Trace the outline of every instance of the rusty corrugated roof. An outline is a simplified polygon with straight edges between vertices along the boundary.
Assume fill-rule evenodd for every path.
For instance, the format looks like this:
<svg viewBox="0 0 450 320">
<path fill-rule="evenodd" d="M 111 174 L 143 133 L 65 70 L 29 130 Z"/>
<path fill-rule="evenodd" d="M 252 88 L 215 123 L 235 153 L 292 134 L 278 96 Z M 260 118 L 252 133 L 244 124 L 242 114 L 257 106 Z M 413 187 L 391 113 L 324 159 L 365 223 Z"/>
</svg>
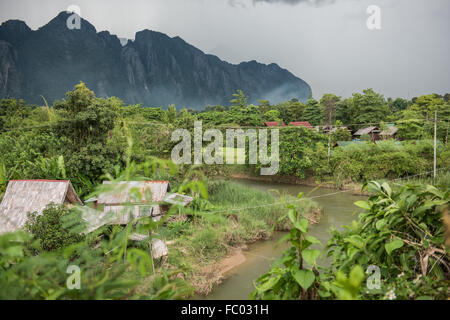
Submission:
<svg viewBox="0 0 450 320">
<path fill-rule="evenodd" d="M 295 122 L 290 122 L 289 125 L 292 125 L 297 127 L 302 126 L 308 128 L 312 128 L 311 124 L 307 121 L 299 121 Z"/>
<path fill-rule="evenodd" d="M 188 196 L 175 193 L 168 193 L 164 200 L 164 201 L 168 203 L 177 205 L 186 206 L 193 201 L 193 197 Z"/>
<path fill-rule="evenodd" d="M 268 127 L 275 127 L 280 126 L 280 124 L 278 122 L 274 121 L 270 122 L 265 122 L 265 125 Z M 283 121 L 281 124 L 281 126 L 283 126 L 284 128 L 285 125 Z"/>
<path fill-rule="evenodd" d="M 13 232 L 23 227 L 26 222 L 28 212 L 37 212 L 42 213 L 43 209 L 50 203 L 61 204 L 65 202 L 82 204 L 69 180 L 10 180 L 7 187 L 6 191 L 0 206 L 0 233 L 9 232 Z"/>
</svg>

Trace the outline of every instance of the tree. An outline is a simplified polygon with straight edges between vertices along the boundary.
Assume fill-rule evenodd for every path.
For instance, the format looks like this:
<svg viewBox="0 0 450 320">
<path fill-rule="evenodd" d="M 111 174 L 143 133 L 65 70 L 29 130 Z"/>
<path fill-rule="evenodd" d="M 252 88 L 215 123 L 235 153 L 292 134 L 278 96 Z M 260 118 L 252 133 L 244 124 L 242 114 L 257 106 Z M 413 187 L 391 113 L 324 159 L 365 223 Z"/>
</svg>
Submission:
<svg viewBox="0 0 450 320">
<path fill-rule="evenodd" d="M 336 107 L 336 121 L 340 121 L 345 124 L 349 124 L 353 123 L 353 119 L 354 115 L 353 110 L 353 98 L 347 98 L 347 99 L 337 102 Z"/>
<path fill-rule="evenodd" d="M 322 109 L 320 105 L 317 101 L 313 99 L 309 99 L 307 102 L 303 117 L 303 120 L 308 121 L 312 126 L 320 125 L 322 122 L 323 117 L 322 116 Z"/>
<path fill-rule="evenodd" d="M 320 99 L 320 103 L 324 112 L 324 118 L 327 124 L 330 125 L 333 123 L 333 115 L 336 111 L 336 106 L 338 102 L 339 102 L 341 97 L 337 96 L 333 94 L 327 93 L 328 94 L 324 94 L 322 98 Z"/>
<path fill-rule="evenodd" d="M 169 105 L 167 110 L 166 110 L 164 115 L 163 118 L 164 122 L 169 124 L 170 123 L 174 123 L 175 120 L 177 116 L 177 112 L 176 108 L 174 104 L 170 104 L 172 105 Z"/>
<path fill-rule="evenodd" d="M 352 135 L 348 129 L 340 127 L 341 128 L 337 128 L 335 132 L 332 135 L 333 142 L 342 141 L 351 141 L 352 139 Z"/>
<path fill-rule="evenodd" d="M 280 113 L 280 118 L 286 123 L 288 123 L 294 121 L 299 121 L 302 119 L 305 107 L 305 105 L 295 99 L 294 99 L 279 103 L 276 107 L 276 108 Z"/>
<path fill-rule="evenodd" d="M 408 101 L 405 99 L 399 98 L 395 98 L 397 99 L 393 100 L 389 98 L 388 102 L 391 112 L 393 113 L 404 110 L 406 109 L 408 105 Z"/>
<path fill-rule="evenodd" d="M 414 103 L 411 107 L 411 110 L 415 111 L 420 112 L 423 117 L 427 120 L 430 119 L 434 119 L 434 111 L 436 110 L 440 111 L 440 110 L 445 108 L 445 103 L 443 99 L 434 94 L 428 95 L 423 95 L 415 99 Z"/>
<path fill-rule="evenodd" d="M 254 105 L 249 105 L 245 107 L 233 106 L 225 113 L 225 118 L 226 122 L 223 123 L 237 124 L 244 126 L 258 126 L 262 125 L 263 120 L 258 106 Z"/>
<path fill-rule="evenodd" d="M 183 108 L 179 113 L 175 122 L 176 122 L 176 126 L 182 128 L 189 128 L 193 127 L 195 119 L 195 117 L 185 108 Z"/>
<path fill-rule="evenodd" d="M 24 120 L 30 115 L 32 108 L 31 106 L 26 106 L 24 101 L 22 99 L 16 100 L 18 99 L 0 99 L 0 133 L 3 129 L 10 128 L 16 128 L 22 125 Z"/>
<path fill-rule="evenodd" d="M 267 121 L 275 121 L 280 122 L 280 112 L 277 110 L 270 110 L 264 114 L 264 120 Z"/>
<path fill-rule="evenodd" d="M 233 96 L 234 97 L 230 102 L 232 106 L 236 106 L 242 108 L 246 107 L 247 106 L 247 102 L 249 97 L 244 94 L 242 90 L 237 90 L 237 93 L 234 93 Z"/>
<path fill-rule="evenodd" d="M 81 173 L 85 176 L 95 181 L 106 172 L 110 172 L 115 165 L 120 163 L 125 147 L 117 141 L 111 139 L 112 133 L 118 113 L 113 101 L 95 97 L 94 91 L 89 90 L 82 82 L 75 86 L 73 91 L 67 92 L 66 97 L 63 101 L 59 101 L 55 102 L 54 106 L 62 120 L 57 122 L 53 128 L 55 134 L 59 139 L 59 149 L 58 154 L 64 157 L 66 164 L 68 177 L 74 177 Z"/>
<path fill-rule="evenodd" d="M 422 121 L 418 119 L 410 119 L 406 120 L 400 120 L 396 123 L 397 129 L 398 127 L 397 136 L 398 138 L 406 140 L 414 140 L 423 138 L 425 134 L 424 126 L 423 125 L 423 121 Z"/>
<path fill-rule="evenodd" d="M 52 251 L 61 248 L 66 247 L 71 244 L 79 242 L 85 237 L 78 232 L 73 231 L 78 229 L 81 233 L 83 229 L 83 225 L 80 212 L 79 212 L 74 209 L 70 209 L 63 205 L 49 204 L 43 211 L 41 215 L 37 212 L 28 213 L 28 216 L 26 224 L 26 229 L 33 235 L 34 239 L 39 240 L 41 249 L 48 251 Z M 78 225 L 78 228 L 74 228 L 74 225 Z"/>
<path fill-rule="evenodd" d="M 268 100 L 265 100 L 261 99 L 259 100 L 258 101 L 258 105 L 260 109 L 262 114 L 263 114 L 268 111 L 272 109 L 273 109 Z"/>
<path fill-rule="evenodd" d="M 374 92 L 373 89 L 367 89 L 363 90 L 363 94 L 359 93 L 353 93 L 353 108 L 355 116 L 354 120 L 358 125 L 354 127 L 360 128 L 372 123 L 378 123 L 381 121 L 385 120 L 386 116 L 389 115 L 390 111 L 384 98 L 381 94 Z"/>
</svg>

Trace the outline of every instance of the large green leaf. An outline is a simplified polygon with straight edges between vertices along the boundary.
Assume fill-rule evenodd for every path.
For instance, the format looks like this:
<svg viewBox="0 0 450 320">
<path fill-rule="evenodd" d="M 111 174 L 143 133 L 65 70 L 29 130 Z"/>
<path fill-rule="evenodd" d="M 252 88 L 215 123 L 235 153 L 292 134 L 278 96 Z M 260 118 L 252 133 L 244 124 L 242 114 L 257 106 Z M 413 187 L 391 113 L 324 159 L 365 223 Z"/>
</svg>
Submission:
<svg viewBox="0 0 450 320">
<path fill-rule="evenodd" d="M 386 225 L 387 221 L 385 219 L 381 219 L 377 221 L 376 224 L 376 229 L 379 230 L 380 230 Z"/>
<path fill-rule="evenodd" d="M 302 252 L 302 256 L 306 263 L 307 263 L 312 266 L 313 265 L 317 262 L 316 261 L 320 254 L 320 251 L 315 249 L 304 249 Z"/>
<path fill-rule="evenodd" d="M 389 185 L 387 184 L 389 183 L 384 182 L 382 185 L 382 187 L 386 192 L 389 197 L 391 197 L 392 191 Z"/>
<path fill-rule="evenodd" d="M 307 231 L 308 224 L 308 220 L 304 218 L 301 218 L 299 221 L 295 221 L 294 223 L 294 227 L 298 229 L 302 232 L 306 233 Z"/>
<path fill-rule="evenodd" d="M 317 244 L 322 245 L 322 243 L 315 237 L 310 235 L 306 235 L 305 238 L 305 240 L 309 241 L 312 244 Z"/>
<path fill-rule="evenodd" d="M 360 200 L 361 201 L 358 201 L 354 202 L 355 205 L 361 208 L 368 210 L 370 210 L 370 206 L 368 202 Z"/>
<path fill-rule="evenodd" d="M 305 290 L 306 290 L 314 283 L 315 277 L 314 273 L 312 271 L 308 270 L 298 270 L 294 275 L 294 277 L 297 283 Z"/>
<path fill-rule="evenodd" d="M 280 276 L 278 275 L 274 277 L 272 277 L 270 278 L 261 285 L 257 287 L 258 290 L 262 292 L 272 289 L 278 282 L 280 280 Z"/>
<path fill-rule="evenodd" d="M 344 241 L 352 244 L 356 247 L 360 249 L 364 249 L 365 245 L 364 241 L 361 236 L 357 235 L 351 235 L 351 236 L 344 238 Z"/>
<path fill-rule="evenodd" d="M 388 254 L 389 255 L 395 250 L 401 248 L 403 245 L 404 244 L 402 240 L 396 239 L 394 239 L 394 240 L 390 242 L 385 244 L 385 247 L 386 251 Z"/>
<path fill-rule="evenodd" d="M 290 209 L 288 212 L 288 216 L 291 222 L 294 223 L 295 223 L 297 219 L 296 218 L 296 211 L 294 209 Z"/>
</svg>

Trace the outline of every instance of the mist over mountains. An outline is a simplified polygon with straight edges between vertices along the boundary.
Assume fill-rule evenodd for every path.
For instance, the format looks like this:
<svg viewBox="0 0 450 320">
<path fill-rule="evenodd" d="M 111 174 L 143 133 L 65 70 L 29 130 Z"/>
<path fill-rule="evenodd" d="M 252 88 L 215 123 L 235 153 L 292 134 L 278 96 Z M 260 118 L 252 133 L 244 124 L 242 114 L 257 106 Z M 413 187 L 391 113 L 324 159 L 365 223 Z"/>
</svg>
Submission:
<svg viewBox="0 0 450 320">
<path fill-rule="evenodd" d="M 137 32 L 134 41 L 130 40 L 124 45 L 118 37 L 106 31 L 97 32 L 94 26 L 82 18 L 80 29 L 68 29 L 65 23 L 71 14 L 62 12 L 47 24 L 35 31 L 31 30 L 23 21 L 9 20 L 0 25 L 0 98 L 12 97 L 24 99 L 28 103 L 42 103 L 42 96 L 50 102 L 63 98 L 66 92 L 82 81 L 100 97 L 116 96 L 131 104 L 141 103 L 146 106 L 166 106 L 173 103 L 180 107 L 190 107 L 201 110 L 205 105 L 228 104 L 233 93 L 240 88 L 250 97 L 249 102 L 253 103 L 260 99 L 266 99 L 273 103 L 295 98 L 304 102 L 311 94 L 311 88 L 306 82 L 274 63 L 267 65 L 254 61 L 244 62 L 236 65 L 220 60 L 217 56 L 206 54 L 178 37 L 170 37 L 162 33 L 148 30 Z"/>
</svg>

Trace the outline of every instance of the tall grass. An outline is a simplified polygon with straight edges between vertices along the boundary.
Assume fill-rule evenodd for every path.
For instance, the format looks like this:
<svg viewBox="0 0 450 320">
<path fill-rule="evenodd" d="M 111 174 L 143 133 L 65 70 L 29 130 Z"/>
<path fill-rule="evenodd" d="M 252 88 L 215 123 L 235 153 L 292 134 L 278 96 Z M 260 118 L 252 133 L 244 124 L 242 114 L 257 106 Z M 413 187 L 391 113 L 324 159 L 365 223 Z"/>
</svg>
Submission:
<svg viewBox="0 0 450 320">
<path fill-rule="evenodd" d="M 206 276 L 202 271 L 204 267 L 217 262 L 235 248 L 255 241 L 269 238 L 275 230 L 287 230 L 291 227 L 285 218 L 283 222 L 279 220 L 287 214 L 286 202 L 288 201 L 305 215 L 311 212 L 317 212 L 319 206 L 314 202 L 307 199 L 300 201 L 293 202 L 294 197 L 285 195 L 278 197 L 263 191 L 253 189 L 231 181 L 220 180 L 208 183 L 209 202 L 214 206 L 209 211 L 199 212 L 198 216 L 187 221 L 175 221 L 168 224 L 166 228 L 159 232 L 172 243 L 171 252 L 169 256 L 169 264 L 178 268 L 185 267 L 189 274 L 189 279 L 199 292 L 206 293 L 212 288 L 210 281 L 205 281 Z M 197 285 L 196 281 L 203 285 Z"/>
</svg>

